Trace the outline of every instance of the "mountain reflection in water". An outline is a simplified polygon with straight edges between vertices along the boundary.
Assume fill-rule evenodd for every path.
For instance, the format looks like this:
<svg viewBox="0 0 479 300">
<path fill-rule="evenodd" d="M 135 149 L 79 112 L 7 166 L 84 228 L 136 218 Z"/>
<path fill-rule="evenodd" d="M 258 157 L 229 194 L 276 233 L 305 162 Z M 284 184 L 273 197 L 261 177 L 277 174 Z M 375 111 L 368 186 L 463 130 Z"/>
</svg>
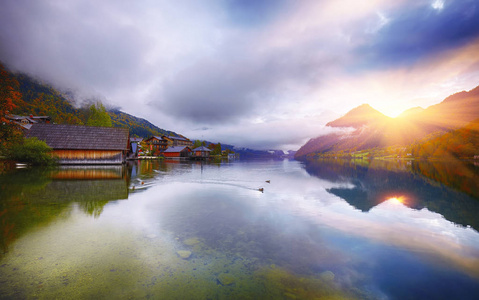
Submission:
<svg viewBox="0 0 479 300">
<path fill-rule="evenodd" d="M 433 163 L 429 162 L 385 161 L 374 160 L 370 162 L 349 160 L 323 160 L 305 163 L 305 168 L 310 175 L 336 183 L 343 183 L 343 185 L 328 188 L 327 191 L 345 200 L 353 206 L 365 212 L 369 211 L 374 207 L 391 198 L 402 197 L 402 203 L 410 208 L 418 210 L 425 208 L 440 214 L 453 223 L 464 226 L 470 226 L 479 231 L 479 167 L 461 162 L 437 162 Z"/>
</svg>

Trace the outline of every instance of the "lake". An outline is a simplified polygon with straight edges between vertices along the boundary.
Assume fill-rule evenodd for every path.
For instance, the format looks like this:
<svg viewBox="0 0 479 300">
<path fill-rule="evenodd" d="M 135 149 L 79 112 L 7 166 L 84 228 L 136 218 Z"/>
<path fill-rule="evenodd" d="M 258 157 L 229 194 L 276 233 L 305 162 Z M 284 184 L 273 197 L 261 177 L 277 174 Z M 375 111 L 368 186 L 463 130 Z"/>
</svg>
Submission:
<svg viewBox="0 0 479 300">
<path fill-rule="evenodd" d="M 104 298 L 203 299 L 479 299 L 479 166 L 465 162 L 443 163 L 438 162 L 352 161 L 328 160 L 311 162 L 283 161 L 240 161 L 218 163 L 146 161 L 132 163 L 126 166 L 96 167 L 62 167 L 54 169 L 19 169 L 0 175 L 0 299 Z"/>
</svg>

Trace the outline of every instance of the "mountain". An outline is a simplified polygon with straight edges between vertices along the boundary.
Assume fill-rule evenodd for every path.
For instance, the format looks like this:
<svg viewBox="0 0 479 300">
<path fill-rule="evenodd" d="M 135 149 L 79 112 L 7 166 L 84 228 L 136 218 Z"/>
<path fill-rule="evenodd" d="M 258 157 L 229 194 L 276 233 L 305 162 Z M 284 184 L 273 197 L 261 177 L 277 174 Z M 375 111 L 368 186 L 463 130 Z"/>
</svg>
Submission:
<svg viewBox="0 0 479 300">
<path fill-rule="evenodd" d="M 165 135 L 178 136 L 180 135 L 172 131 L 166 130 L 158 127 L 146 120 L 129 114 L 116 109 L 108 111 L 112 121 L 114 127 L 125 127 L 130 129 L 130 135 L 133 136 L 143 137 L 144 138 L 150 136 L 158 136 Z"/>
<path fill-rule="evenodd" d="M 361 150 L 379 147 L 385 147 L 396 141 L 403 143 L 408 141 L 412 138 L 411 135 L 403 135 L 402 132 L 411 132 L 411 127 L 404 123 L 397 127 L 395 120 L 382 114 L 368 105 L 364 104 L 352 110 L 342 117 L 334 121 L 327 123 L 327 126 L 338 128 L 334 133 L 314 138 L 310 140 L 297 151 L 296 157 L 304 156 L 311 153 L 320 152 L 331 152 L 351 150 Z"/>
<path fill-rule="evenodd" d="M 355 108 L 350 111 L 345 115 L 334 121 L 327 123 L 326 126 L 337 127 L 348 127 L 359 128 L 366 125 L 382 122 L 387 122 L 390 118 L 384 115 L 367 104 L 364 104 Z"/>
<path fill-rule="evenodd" d="M 413 107 L 401 113 L 397 118 L 406 118 L 417 117 L 417 115 L 422 113 L 425 109 L 421 107 Z"/>
<path fill-rule="evenodd" d="M 449 157 L 453 156 L 458 157 L 473 157 L 479 154 L 478 150 L 479 140 L 479 118 L 460 128 L 441 135 L 431 137 L 413 145 L 410 150 L 415 157 L 420 157 L 424 158 L 431 157 Z"/>
<path fill-rule="evenodd" d="M 404 112 L 397 118 L 390 118 L 382 114 L 368 105 L 364 104 L 351 110 L 346 115 L 326 124 L 330 127 L 339 128 L 337 132 L 311 139 L 297 151 L 295 158 L 300 158 L 312 153 L 318 153 L 362 150 L 376 148 L 384 148 L 392 146 L 407 146 L 422 140 L 429 136 L 434 137 L 465 126 L 479 117 L 479 86 L 469 92 L 463 91 L 450 96 L 445 99 L 440 103 L 424 109 L 418 107 L 410 109 Z M 340 128 L 349 128 L 349 130 L 340 130 Z"/>
<path fill-rule="evenodd" d="M 88 106 L 80 107 L 75 106 L 75 101 L 71 94 L 67 93 L 61 93 L 49 85 L 27 75 L 19 73 L 15 74 L 5 70 L 5 76 L 12 80 L 18 82 L 18 92 L 22 95 L 14 101 L 15 108 L 10 113 L 18 115 L 46 115 L 52 117 L 53 122 L 60 124 L 70 124 L 74 125 L 85 124 L 88 117 Z M 118 127 L 129 128 L 131 136 L 147 137 L 153 135 L 170 135 L 179 136 L 175 132 L 163 129 L 156 126 L 145 119 L 139 118 L 116 109 L 108 111 L 114 127 Z M 0 61 L 0 66 L 3 71 L 4 68 Z"/>
<path fill-rule="evenodd" d="M 438 129 L 447 130 L 456 129 L 463 126 L 479 117 L 479 86 L 468 92 L 463 91 L 450 96 L 445 99 L 440 103 L 429 107 L 419 114 L 417 116 L 414 121 L 421 125 L 429 126 L 436 130 Z"/>
<path fill-rule="evenodd" d="M 55 123 L 66 124 L 82 124 L 82 111 L 73 105 L 72 100 L 68 100 L 65 96 L 50 86 L 32 78 L 24 74 L 13 74 L 9 73 L 10 77 L 19 83 L 19 91 L 21 94 L 21 98 L 14 103 L 17 107 L 10 113 L 20 115 L 42 115 L 51 116 Z"/>
</svg>

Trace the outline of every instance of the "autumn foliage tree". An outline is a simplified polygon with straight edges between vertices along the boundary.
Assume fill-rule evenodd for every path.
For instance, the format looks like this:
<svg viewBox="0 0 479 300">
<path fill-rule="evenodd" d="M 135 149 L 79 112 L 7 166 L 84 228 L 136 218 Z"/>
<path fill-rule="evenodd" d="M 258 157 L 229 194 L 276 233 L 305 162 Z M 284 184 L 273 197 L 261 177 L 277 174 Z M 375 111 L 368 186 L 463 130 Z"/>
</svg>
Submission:
<svg viewBox="0 0 479 300">
<path fill-rule="evenodd" d="M 22 97 L 19 88 L 19 83 L 5 70 L 4 66 L 0 62 L 0 153 L 4 153 L 15 141 L 21 138 L 21 135 L 19 131 L 6 116 L 12 112 L 15 108 L 15 102 L 20 102 Z"/>
<path fill-rule="evenodd" d="M 96 104 L 92 104 L 89 108 L 89 116 L 87 122 L 87 126 L 91 126 L 112 127 L 112 121 L 110 116 L 101 102 L 97 102 Z"/>
</svg>

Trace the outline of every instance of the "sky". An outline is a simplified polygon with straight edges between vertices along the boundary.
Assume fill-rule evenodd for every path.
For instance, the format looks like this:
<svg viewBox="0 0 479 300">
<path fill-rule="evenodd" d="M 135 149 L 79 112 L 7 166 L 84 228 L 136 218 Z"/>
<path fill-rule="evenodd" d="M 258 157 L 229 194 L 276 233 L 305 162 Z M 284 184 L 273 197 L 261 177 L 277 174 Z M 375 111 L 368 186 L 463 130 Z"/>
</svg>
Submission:
<svg viewBox="0 0 479 300">
<path fill-rule="evenodd" d="M 311 138 L 331 131 L 324 125 L 365 102 L 391 118 L 410 108 L 420 106 L 424 108 L 440 102 L 453 93 L 470 90 L 479 85 L 479 0 L 302 0 L 180 0 L 176 1 L 156 0 L 127 1 L 117 0 L 36 0 L 2 0 L 0 6 L 0 60 L 11 70 L 29 74 L 63 91 L 73 92 L 78 102 L 89 99 L 99 99 L 108 106 L 148 120 L 161 128 L 174 131 L 190 138 L 219 142 L 257 149 L 295 150 Z"/>
</svg>

